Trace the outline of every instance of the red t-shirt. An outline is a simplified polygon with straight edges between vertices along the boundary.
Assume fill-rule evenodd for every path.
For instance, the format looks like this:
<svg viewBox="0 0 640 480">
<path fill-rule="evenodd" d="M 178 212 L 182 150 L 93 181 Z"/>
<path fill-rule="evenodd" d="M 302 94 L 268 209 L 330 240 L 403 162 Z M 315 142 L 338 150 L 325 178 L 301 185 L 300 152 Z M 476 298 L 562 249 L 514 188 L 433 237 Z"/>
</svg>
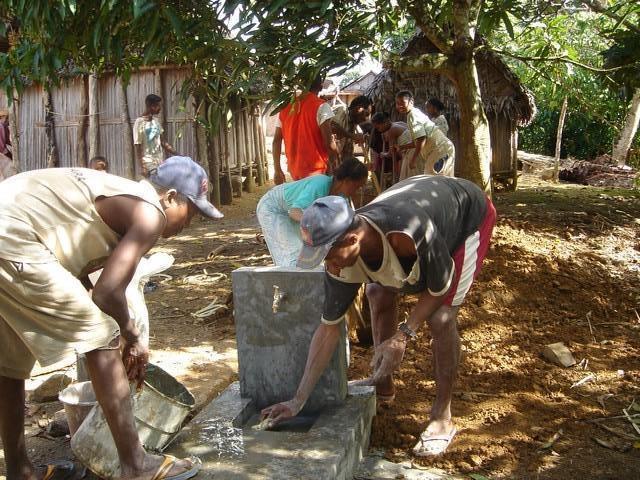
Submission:
<svg viewBox="0 0 640 480">
<path fill-rule="evenodd" d="M 308 92 L 283 109 L 279 114 L 289 173 L 295 181 L 316 174 L 321 174 L 326 172 L 328 161 L 328 156 L 317 120 L 317 112 L 324 101 L 312 92 Z"/>
</svg>

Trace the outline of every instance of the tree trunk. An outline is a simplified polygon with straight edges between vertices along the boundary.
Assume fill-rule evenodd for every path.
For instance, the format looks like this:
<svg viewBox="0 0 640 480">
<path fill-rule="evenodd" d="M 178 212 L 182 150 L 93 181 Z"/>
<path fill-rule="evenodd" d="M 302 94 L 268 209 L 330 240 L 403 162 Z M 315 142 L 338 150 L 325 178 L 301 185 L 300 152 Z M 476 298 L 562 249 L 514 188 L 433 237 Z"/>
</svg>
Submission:
<svg viewBox="0 0 640 480">
<path fill-rule="evenodd" d="M 567 97 L 565 95 L 563 102 L 558 123 L 557 133 L 556 137 L 555 156 L 553 178 L 554 182 L 558 181 L 559 168 L 561 152 L 561 148 L 562 138 L 568 103 Z"/>
<path fill-rule="evenodd" d="M 98 100 L 98 79 L 96 74 L 90 74 L 89 77 L 89 152 L 89 158 L 93 158 L 94 156 L 99 155 L 99 123 Z"/>
<path fill-rule="evenodd" d="M 78 125 L 76 156 L 78 164 L 83 167 L 87 167 L 88 165 L 86 136 L 88 125 L 89 102 L 87 80 L 86 75 L 83 75 L 79 77 L 80 79 L 80 113 Z"/>
<path fill-rule="evenodd" d="M 472 56 L 457 63 L 452 79 L 456 87 L 460 110 L 460 143 L 463 147 L 461 154 L 456 153 L 456 162 L 459 166 L 460 176 L 474 182 L 490 195 L 491 190 L 491 153 L 490 132 L 487 118 L 484 111 L 475 61 Z"/>
<path fill-rule="evenodd" d="M 637 88 L 634 92 L 630 107 L 625 118 L 625 122 L 619 138 L 615 146 L 614 147 L 612 157 L 618 166 L 625 166 L 627 156 L 640 122 L 640 88 Z"/>
<path fill-rule="evenodd" d="M 133 140 L 133 133 L 129 111 L 126 87 L 120 78 L 117 78 L 117 84 L 120 107 L 120 114 L 122 125 L 122 131 L 124 150 L 124 160 L 126 171 L 126 176 L 129 178 L 134 178 L 141 172 L 137 172 L 139 167 L 135 158 Z"/>
<path fill-rule="evenodd" d="M 55 135 L 55 130 L 54 111 L 51 88 L 47 85 L 43 87 L 43 97 L 45 112 L 45 130 L 47 141 L 46 154 L 45 158 L 47 159 L 47 168 L 53 168 L 59 166 L 59 160 Z"/>
</svg>

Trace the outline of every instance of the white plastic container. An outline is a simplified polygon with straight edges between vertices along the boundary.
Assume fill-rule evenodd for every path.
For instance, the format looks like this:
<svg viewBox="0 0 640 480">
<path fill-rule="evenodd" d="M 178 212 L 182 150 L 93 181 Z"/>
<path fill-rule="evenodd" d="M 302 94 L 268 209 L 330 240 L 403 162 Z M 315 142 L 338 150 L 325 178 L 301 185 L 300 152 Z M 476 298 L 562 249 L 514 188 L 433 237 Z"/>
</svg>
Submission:
<svg viewBox="0 0 640 480">
<path fill-rule="evenodd" d="M 71 437 L 73 436 L 93 408 L 97 403 L 91 382 L 79 382 L 70 385 L 59 393 L 58 397 L 64 408 L 68 423 Z"/>
</svg>

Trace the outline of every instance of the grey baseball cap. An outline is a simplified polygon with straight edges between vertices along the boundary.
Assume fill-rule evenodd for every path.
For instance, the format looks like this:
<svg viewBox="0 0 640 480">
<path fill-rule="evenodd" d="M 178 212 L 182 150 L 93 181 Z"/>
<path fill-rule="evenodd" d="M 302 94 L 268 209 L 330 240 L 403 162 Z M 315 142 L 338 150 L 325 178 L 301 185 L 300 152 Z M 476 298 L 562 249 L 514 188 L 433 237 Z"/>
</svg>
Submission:
<svg viewBox="0 0 640 480">
<path fill-rule="evenodd" d="M 208 200 L 207 194 L 208 188 L 208 178 L 204 169 L 189 157 L 183 156 L 173 156 L 168 158 L 150 175 L 149 180 L 153 183 L 166 188 L 172 188 L 188 198 L 199 210 L 204 216 L 215 219 L 223 218 L 224 215 L 212 204 Z"/>
<path fill-rule="evenodd" d="M 297 266 L 301 268 L 310 269 L 319 265 L 324 259 L 333 245 L 350 227 L 356 214 L 346 199 L 340 196 L 327 196 L 315 200 L 304 212 L 300 224 L 303 246 L 297 261 Z"/>
</svg>

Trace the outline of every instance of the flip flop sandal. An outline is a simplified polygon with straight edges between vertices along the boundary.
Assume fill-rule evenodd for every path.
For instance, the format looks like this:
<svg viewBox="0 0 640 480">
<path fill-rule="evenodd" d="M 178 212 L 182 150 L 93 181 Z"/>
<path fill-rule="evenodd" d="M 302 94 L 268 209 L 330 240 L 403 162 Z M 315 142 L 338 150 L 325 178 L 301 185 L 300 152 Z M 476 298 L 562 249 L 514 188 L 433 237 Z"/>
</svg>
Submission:
<svg viewBox="0 0 640 480">
<path fill-rule="evenodd" d="M 457 432 L 455 426 L 448 435 L 428 435 L 426 431 L 422 433 L 418 442 L 413 448 L 414 455 L 418 457 L 428 457 L 441 455 L 445 453 Z"/>
<path fill-rule="evenodd" d="M 179 459 L 171 455 L 163 455 L 164 459 L 162 463 L 154 475 L 151 480 L 186 480 L 195 476 L 201 468 L 202 464 L 201 460 L 196 457 L 190 457 L 186 459 L 191 463 L 192 467 L 188 470 L 173 476 L 167 476 L 170 470 Z"/>
<path fill-rule="evenodd" d="M 86 475 L 86 468 L 77 468 L 73 462 L 65 460 L 60 460 L 56 461 L 52 461 L 39 467 L 44 468 L 44 474 L 41 480 L 80 480 Z"/>
</svg>

